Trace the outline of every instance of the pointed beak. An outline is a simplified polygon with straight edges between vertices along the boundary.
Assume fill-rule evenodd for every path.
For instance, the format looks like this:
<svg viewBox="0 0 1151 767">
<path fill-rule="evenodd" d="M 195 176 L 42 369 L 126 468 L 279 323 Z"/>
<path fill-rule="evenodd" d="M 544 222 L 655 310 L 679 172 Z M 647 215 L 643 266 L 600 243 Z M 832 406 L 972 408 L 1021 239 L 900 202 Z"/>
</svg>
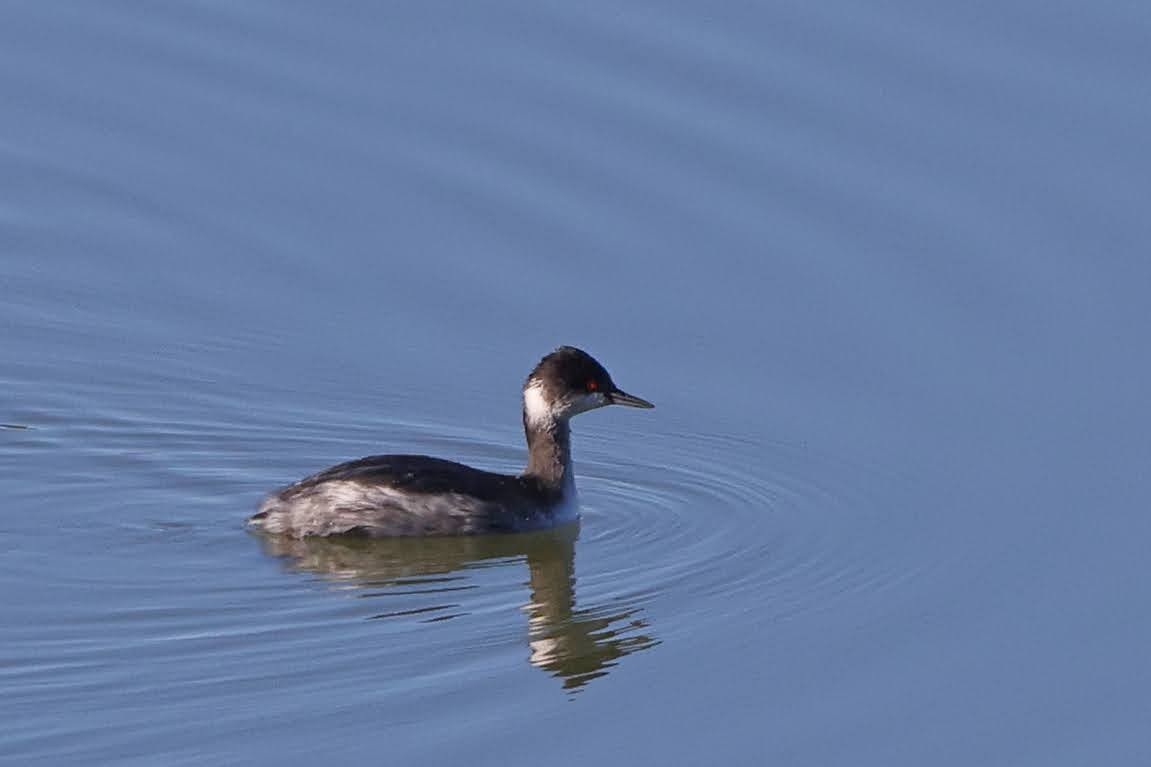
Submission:
<svg viewBox="0 0 1151 767">
<path fill-rule="evenodd" d="M 611 404 L 621 405 L 640 408 L 651 409 L 655 407 L 653 404 L 643 399 L 626 393 L 617 389 L 608 394 L 607 397 Z"/>
</svg>

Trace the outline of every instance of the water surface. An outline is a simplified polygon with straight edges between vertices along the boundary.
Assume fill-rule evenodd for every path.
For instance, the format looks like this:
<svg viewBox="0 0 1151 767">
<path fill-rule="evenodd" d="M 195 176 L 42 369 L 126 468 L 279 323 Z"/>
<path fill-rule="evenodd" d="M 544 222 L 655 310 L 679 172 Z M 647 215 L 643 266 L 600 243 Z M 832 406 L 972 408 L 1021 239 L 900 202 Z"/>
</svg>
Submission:
<svg viewBox="0 0 1151 767">
<path fill-rule="evenodd" d="M 1146 82 L 1151 14 L 1140 5 L 1019 2 L 1002 4 L 701 3 L 416 5 L 192 2 L 8 3 L 0 12 L 0 492 L 0 591 L 0 758 L 22 764 L 364 763 L 509 764 L 542 754 L 552 764 L 1022 765 L 1139 764 L 1151 758 L 1147 604 L 1149 366 L 1146 362 L 1151 108 Z M 539 535 L 444 541 L 291 541 L 254 537 L 242 525 L 264 492 L 337 461 L 380 452 L 427 453 L 511 473 L 523 466 L 518 387 L 538 358 L 561 342 L 585 347 L 656 411 L 607 409 L 574 422 L 581 525 Z"/>
</svg>

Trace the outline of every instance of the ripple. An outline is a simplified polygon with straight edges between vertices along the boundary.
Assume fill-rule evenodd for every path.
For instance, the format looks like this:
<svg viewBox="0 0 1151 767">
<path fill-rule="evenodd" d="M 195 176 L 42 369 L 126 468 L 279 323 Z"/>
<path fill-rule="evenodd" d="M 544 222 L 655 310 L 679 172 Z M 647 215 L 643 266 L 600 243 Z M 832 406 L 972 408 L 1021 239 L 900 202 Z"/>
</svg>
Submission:
<svg viewBox="0 0 1151 767">
<path fill-rule="evenodd" d="M 324 408 L 243 411 L 238 401 L 212 401 L 217 417 L 204 420 L 206 392 L 193 389 L 185 410 L 167 405 L 162 413 L 104 408 L 80 417 L 40 418 L 45 450 L 66 450 L 84 463 L 88 489 L 107 495 L 59 519 L 62 527 L 110 542 L 106 551 L 95 553 L 79 538 L 58 543 L 57 556 L 85 562 L 83 568 L 46 574 L 35 558 L 11 557 L 10 571 L 54 594 L 81 587 L 101 589 L 100 609 L 72 611 L 65 624 L 41 609 L 36 635 L 17 632 L 7 660 L 20 665 L 48 646 L 62 663 L 81 664 L 106 656 L 114 647 L 91 635 L 130 633 L 113 646 L 167 660 L 212 652 L 221 664 L 221 685 L 246 674 L 234 664 L 251 660 L 251 645 L 290 631 L 292 638 L 260 649 L 252 674 L 320 648 L 338 634 L 345 639 L 340 657 L 318 658 L 297 683 L 306 688 L 328 674 L 347 676 L 365 664 L 385 666 L 392 681 L 414 686 L 422 678 L 468 674 L 481 654 L 527 645 L 527 652 L 504 673 L 527 662 L 560 679 L 565 689 L 577 692 L 633 655 L 667 641 L 697 641 L 701 622 L 723 620 L 735 627 L 827 608 L 840 599 L 877 592 L 915 573 L 893 530 L 904 522 L 873 496 L 897 480 L 798 445 L 688 431 L 669 433 L 595 429 L 577 437 L 577 473 L 584 515 L 580 528 L 533 536 L 411 541 L 263 540 L 264 550 L 302 580 L 271 571 L 253 578 L 250 544 L 238 529 L 247 508 L 237 508 L 237 497 L 360 452 L 426 452 L 512 472 L 521 456 L 512 427 L 480 432 L 411 414 L 367 420 Z M 423 665 L 404 666 L 413 641 L 420 643 Z M 405 413 L 411 403 L 388 402 L 384 410 Z M 379 644 L 380 635 L 397 637 L 397 648 Z M 277 470 L 270 471 L 263 456 L 277 454 Z M 642 457 L 632 454 L 640 439 L 649 448 Z M 62 673 L 48 668 L 35 678 Z"/>
<path fill-rule="evenodd" d="M 656 457 L 619 463 L 606 457 L 610 451 L 596 446 L 579 466 L 585 547 L 596 559 L 590 580 L 636 602 L 674 598 L 679 630 L 690 633 L 695 616 L 683 606 L 691 604 L 715 618 L 755 610 L 763 619 L 825 608 L 840 599 L 882 589 L 909 576 L 917 567 L 897 544 L 876 543 L 898 539 L 902 522 L 873 497 L 874 486 L 889 486 L 896 480 L 795 445 L 756 442 L 721 435 L 672 435 L 660 441 Z M 875 534 L 886 527 L 889 536 Z"/>
</svg>

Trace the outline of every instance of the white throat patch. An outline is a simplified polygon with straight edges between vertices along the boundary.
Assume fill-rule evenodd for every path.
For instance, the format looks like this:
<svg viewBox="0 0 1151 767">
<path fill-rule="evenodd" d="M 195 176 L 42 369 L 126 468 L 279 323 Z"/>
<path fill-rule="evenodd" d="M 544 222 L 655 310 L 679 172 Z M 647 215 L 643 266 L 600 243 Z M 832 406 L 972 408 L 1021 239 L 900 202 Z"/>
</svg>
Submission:
<svg viewBox="0 0 1151 767">
<path fill-rule="evenodd" d="M 542 426 L 555 420 L 550 407 L 544 397 L 542 385 L 538 382 L 533 382 L 523 391 L 524 410 L 526 418 L 530 423 Z"/>
</svg>

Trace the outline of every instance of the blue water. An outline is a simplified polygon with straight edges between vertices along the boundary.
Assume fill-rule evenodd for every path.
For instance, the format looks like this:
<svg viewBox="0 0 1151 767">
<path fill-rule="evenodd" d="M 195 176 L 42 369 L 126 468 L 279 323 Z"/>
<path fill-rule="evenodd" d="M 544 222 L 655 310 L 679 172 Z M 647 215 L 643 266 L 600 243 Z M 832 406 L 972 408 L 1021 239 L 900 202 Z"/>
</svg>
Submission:
<svg viewBox="0 0 1151 767">
<path fill-rule="evenodd" d="M 9 2 L 0 7 L 0 633 L 0 760 L 17 764 L 520 764 L 1052 765 L 1141 764 L 1151 761 L 1151 613 L 1141 587 L 1151 578 L 1149 342 L 1151 123 L 1151 11 L 1139 3 L 593 3 L 557 3 Z M 423 452 L 511 473 L 523 466 L 518 387 L 539 357 L 563 342 L 595 353 L 622 387 L 657 403 L 656 411 L 606 409 L 574 423 L 581 527 L 542 535 L 433 542 L 282 541 L 251 536 L 242 523 L 266 491 L 338 461 L 378 452 Z"/>
</svg>

